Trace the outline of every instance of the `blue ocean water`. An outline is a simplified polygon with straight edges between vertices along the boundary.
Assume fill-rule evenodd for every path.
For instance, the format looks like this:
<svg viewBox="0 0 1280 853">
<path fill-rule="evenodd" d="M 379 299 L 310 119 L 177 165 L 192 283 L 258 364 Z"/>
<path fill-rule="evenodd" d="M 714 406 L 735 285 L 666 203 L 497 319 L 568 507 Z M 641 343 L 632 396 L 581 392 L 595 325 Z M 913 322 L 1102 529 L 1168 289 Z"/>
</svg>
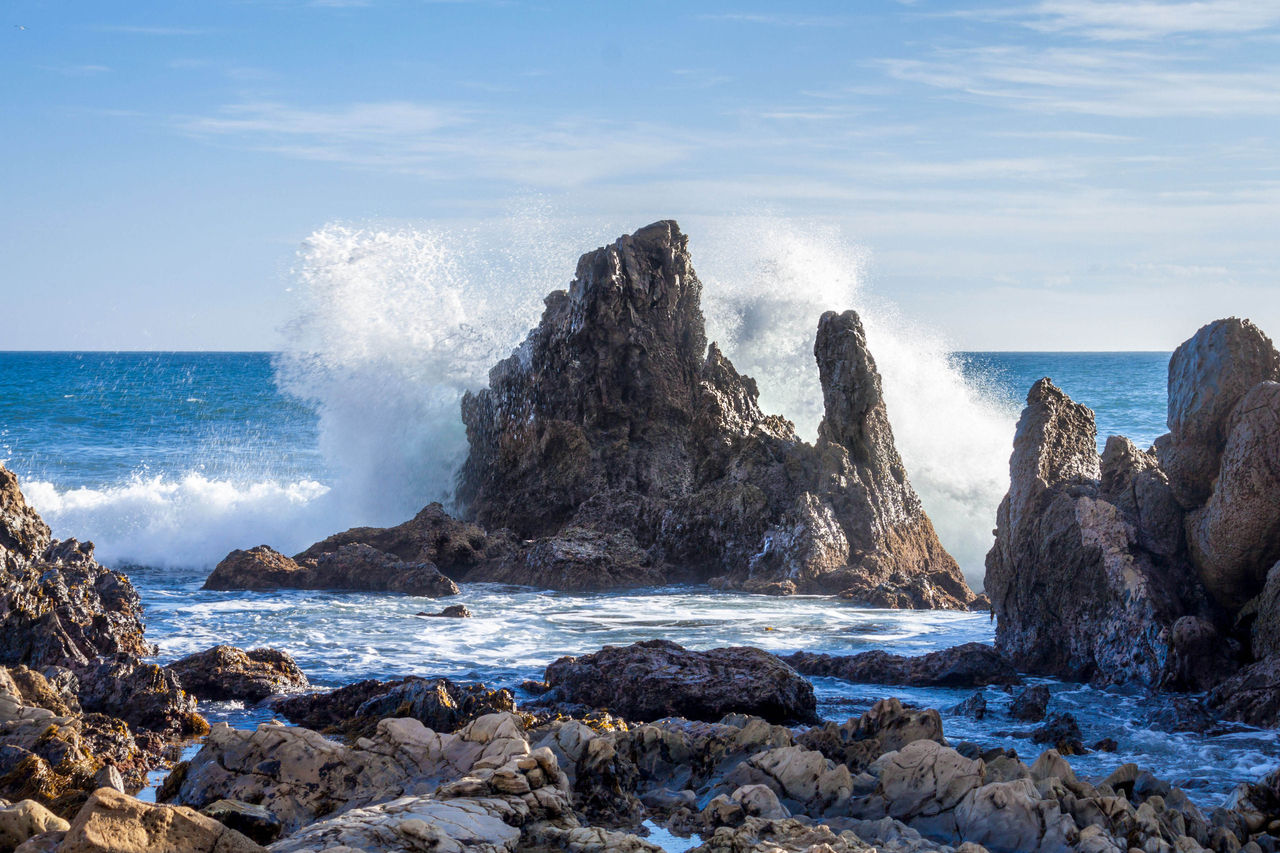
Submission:
<svg viewBox="0 0 1280 853">
<path fill-rule="evenodd" d="M 984 614 L 898 612 L 867 609 L 822 597 L 769 598 L 681 587 L 584 596 L 486 584 L 466 586 L 460 598 L 477 616 L 467 620 L 426 620 L 417 614 L 433 603 L 404 596 L 314 592 L 230 593 L 199 590 L 210 565 L 230 549 L 267 542 L 289 553 L 333 531 L 369 521 L 345 496 L 352 488 L 324 430 L 324 407 L 361 407 L 360 399 L 300 401 L 281 390 L 271 353 L 0 353 L 0 459 L 20 476 L 27 495 L 60 535 L 93 539 L 103 560 L 126 567 L 145 601 L 149 633 L 165 661 L 224 642 L 244 647 L 268 645 L 290 651 L 317 686 L 333 686 L 369 676 L 439 675 L 511 685 L 536 676 L 555 657 L 661 636 L 698 648 L 745 643 L 782 652 L 801 649 L 846 654 L 875 647 L 914 654 L 967 641 L 991 641 L 993 627 Z M 930 406 L 900 406 L 908 414 L 895 419 L 892 396 L 905 403 L 906 390 L 885 386 L 896 431 L 916 437 L 908 472 L 945 469 L 953 460 L 964 470 L 1000 469 L 1007 461 L 1014 421 L 1031 383 L 1045 375 L 1096 411 L 1100 446 L 1109 433 L 1126 434 L 1143 447 L 1164 431 L 1166 353 L 961 353 L 953 357 L 953 373 L 986 407 L 984 415 L 945 423 L 903 421 Z M 1277 745 L 1274 734 L 1242 730 L 1210 736 L 1161 732 L 1147 724 L 1151 701 L 1142 695 L 1049 682 L 1057 708 L 1076 714 L 1087 738 L 1115 737 L 1121 751 L 1072 758 L 1080 772 L 1101 773 L 1123 761 L 1137 761 L 1215 804 L 1238 781 L 1257 778 L 1270 768 Z M 944 711 L 966 697 L 960 691 L 903 689 L 817 680 L 822 713 L 842 720 L 888 694 L 941 709 L 951 737 L 1028 748 L 1028 728 L 997 715 L 981 723 Z M 978 489 L 934 489 L 927 508 L 935 519 L 976 518 L 986 536 L 1006 480 Z M 434 422 L 380 424 L 371 416 L 365 424 L 372 445 L 429 439 Z M 210 715 L 241 726 L 270 716 L 270 711 L 232 705 L 205 708 Z M 995 460 L 957 460 L 957 450 L 999 446 Z M 967 558 L 953 546 L 972 580 L 981 580 L 981 549 Z M 998 709 L 1008 696 L 992 688 L 987 701 Z M 932 429 L 940 438 L 936 448 L 919 439 Z M 979 429 L 998 433 L 970 442 Z"/>
</svg>

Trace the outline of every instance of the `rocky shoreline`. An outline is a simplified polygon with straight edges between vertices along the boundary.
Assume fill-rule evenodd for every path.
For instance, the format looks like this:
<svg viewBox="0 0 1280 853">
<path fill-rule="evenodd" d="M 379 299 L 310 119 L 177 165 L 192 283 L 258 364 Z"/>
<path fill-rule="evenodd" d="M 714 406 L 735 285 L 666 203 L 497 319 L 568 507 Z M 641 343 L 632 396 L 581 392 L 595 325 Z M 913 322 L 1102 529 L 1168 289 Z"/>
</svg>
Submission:
<svg viewBox="0 0 1280 853">
<path fill-rule="evenodd" d="M 221 645 L 160 667 L 144 634 L 141 599 L 127 577 L 94 561 L 92 544 L 55 540 L 4 467 L 0 481 L 0 852 L 75 851 L 654 851 L 659 829 L 701 853 L 796 851 L 1107 851 L 1269 853 L 1280 848 L 1280 767 L 1244 779 L 1221 807 L 1202 809 L 1185 790 L 1131 763 L 1085 779 L 1065 757 L 1115 751 L 1111 736 L 1091 741 L 1034 675 L 1172 696 L 1178 725 L 1280 724 L 1280 354 L 1250 322 L 1227 318 L 1204 327 L 1174 353 L 1169 366 L 1169 432 L 1148 452 L 1115 435 L 1098 455 L 1093 414 L 1045 379 L 1032 386 L 1013 441 L 1009 492 L 999 510 L 983 595 L 974 594 L 936 536 L 898 454 L 867 337 L 855 312 L 824 314 L 813 345 L 826 412 L 815 444 L 800 441 L 789 421 L 760 411 L 757 390 L 705 337 L 698 280 L 679 226 L 666 220 L 583 256 L 569 289 L 549 294 L 540 324 L 461 406 L 471 450 L 459 483 L 457 519 L 435 503 L 401 525 L 339 532 L 290 558 L 264 545 L 231 553 L 206 580 L 205 590 L 313 589 L 449 597 L 471 582 L 502 582 L 581 592 L 684 582 L 765 595 L 821 594 L 880 608 L 991 610 L 996 644 L 969 643 L 913 657 L 879 651 L 843 656 L 742 646 L 695 650 L 661 638 L 548 661 L 539 680 L 491 685 L 429 677 L 365 680 L 318 693 L 288 653 Z M 888 697 L 842 722 L 821 719 L 812 678 L 881 685 L 976 690 L 947 713 L 1032 729 L 996 748 L 945 736 L 941 712 Z M 245 730 L 205 723 L 197 702 L 262 703 L 283 719 Z M 135 799 L 147 776 L 200 737 L 198 753 L 173 765 L 151 805 Z M 419 616 L 469 617 L 465 606 Z"/>
</svg>

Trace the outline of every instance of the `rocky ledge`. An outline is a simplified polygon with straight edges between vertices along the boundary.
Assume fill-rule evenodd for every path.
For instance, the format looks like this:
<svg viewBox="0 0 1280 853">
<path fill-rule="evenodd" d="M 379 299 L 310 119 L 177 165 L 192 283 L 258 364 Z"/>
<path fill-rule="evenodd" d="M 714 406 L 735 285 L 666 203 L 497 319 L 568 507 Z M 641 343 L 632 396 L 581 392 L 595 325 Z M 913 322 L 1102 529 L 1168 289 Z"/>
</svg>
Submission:
<svg viewBox="0 0 1280 853">
<path fill-rule="evenodd" d="M 436 504 L 397 528 L 354 528 L 288 558 L 264 546 L 231 554 L 208 578 L 209 589 L 315 588 L 387 590 L 434 596 L 456 592 L 453 582 L 494 581 L 569 590 L 593 590 L 693 580 L 756 593 L 829 593 L 876 606 L 907 608 L 984 607 L 938 540 L 895 447 L 879 375 L 858 315 L 827 312 L 820 320 L 814 347 L 825 410 L 816 445 L 799 440 L 790 421 L 760 411 L 755 381 L 740 374 L 705 333 L 699 280 L 692 266 L 687 239 L 674 222 L 664 220 L 581 257 L 569 289 L 549 294 L 541 321 L 515 353 L 491 369 L 488 388 L 464 396 L 461 409 L 471 449 L 460 479 L 457 501 L 473 524 L 451 518 Z"/>
<path fill-rule="evenodd" d="M 1277 725 L 1280 704 L 1271 699 L 1280 647 L 1280 461 L 1280 357 L 1268 337 L 1247 320 L 1225 319 L 1206 325 L 1174 353 L 1169 363 L 1169 432 L 1145 452 L 1123 437 L 1111 436 L 1099 458 L 1093 413 L 1043 378 L 1032 387 L 1014 439 L 1010 490 L 999 510 L 995 544 L 987 558 L 986 588 L 997 624 L 996 647 L 1022 671 L 1106 683 L 1135 681 L 1156 688 L 1203 691 L 1227 681 L 1209 697 L 1218 712 L 1255 725 Z"/>
</svg>

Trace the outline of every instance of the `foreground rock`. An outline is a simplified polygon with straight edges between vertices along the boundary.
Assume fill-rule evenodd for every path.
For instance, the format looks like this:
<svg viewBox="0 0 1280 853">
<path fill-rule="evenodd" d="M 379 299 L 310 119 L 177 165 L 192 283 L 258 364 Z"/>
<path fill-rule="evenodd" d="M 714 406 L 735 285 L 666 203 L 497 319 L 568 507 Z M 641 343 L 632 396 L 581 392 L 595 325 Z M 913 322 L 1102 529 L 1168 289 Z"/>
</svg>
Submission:
<svg viewBox="0 0 1280 853">
<path fill-rule="evenodd" d="M 672 715 L 713 722 L 730 713 L 752 714 L 773 722 L 814 721 L 816 702 L 811 685 L 794 670 L 763 650 L 746 647 L 720 648 L 702 652 L 688 650 L 668 640 L 651 640 L 624 647 L 607 646 L 591 655 L 561 658 L 548 666 L 544 677 L 551 691 L 538 699 L 541 704 L 561 703 L 604 709 L 625 719 L 646 721 Z"/>
<path fill-rule="evenodd" d="M 234 551 L 218 564 L 202 588 L 213 590 L 259 590 L 283 588 L 377 592 L 395 592 L 432 598 L 459 594 L 458 587 L 431 562 L 406 562 L 397 556 L 360 543 L 342 545 L 333 551 L 321 553 L 318 557 L 293 560 L 264 545 L 245 551 Z"/>
<path fill-rule="evenodd" d="M 105 569 L 94 560 L 92 544 L 52 540 L 48 527 L 26 503 L 13 474 L 0 466 L 0 797 L 12 800 L 33 799 L 66 818 L 105 780 L 123 786 L 140 786 L 147 770 L 159 763 L 171 741 L 201 733 L 208 728 L 196 712 L 195 698 L 185 693 L 175 676 L 139 658 L 155 651 L 144 639 L 140 599 L 125 575 Z"/>
<path fill-rule="evenodd" d="M 182 851 L 186 853 L 265 853 L 265 849 L 241 834 L 188 808 L 151 805 L 110 789 L 100 789 L 93 794 L 71 824 L 57 850 L 61 853 L 123 853 L 127 851 Z"/>
<path fill-rule="evenodd" d="M 166 669 L 178 677 L 185 689 L 203 700 L 240 700 L 255 703 L 275 694 L 304 690 L 309 686 L 306 676 L 287 653 L 273 649 L 263 648 L 248 651 L 225 645 L 218 645 L 206 651 L 185 657 L 168 665 Z"/>
<path fill-rule="evenodd" d="M 798 672 L 807 676 L 833 677 L 857 683 L 889 684 L 918 687 L 972 687 L 1019 684 L 1021 679 L 1014 667 L 989 644 L 969 643 L 915 657 L 908 657 L 877 650 L 846 656 L 837 656 L 800 652 L 780 658 Z"/>
<path fill-rule="evenodd" d="M 714 344 L 707 346 L 700 304 L 701 288 L 679 227 L 670 221 L 651 225 L 581 258 L 570 289 L 550 294 L 540 323 L 517 352 L 491 370 L 489 388 L 463 398 L 470 449 L 458 496 L 482 527 L 508 529 L 534 544 L 505 564 L 482 567 L 468 578 L 515 580 L 572 589 L 643 585 L 674 578 L 713 579 L 720 586 L 764 592 L 843 592 L 857 600 L 897 607 L 965 607 L 975 600 L 950 556 L 941 548 L 896 452 L 876 368 L 855 313 L 824 315 L 815 346 L 826 412 L 816 447 L 799 441 L 790 422 L 760 412 L 755 382 L 739 374 Z"/>
<path fill-rule="evenodd" d="M 480 684 L 461 685 L 444 678 L 428 679 L 413 677 L 394 681 L 366 680 L 325 693 L 316 693 L 287 697 L 273 703 L 271 708 L 296 724 L 328 733 L 356 737 L 369 735 L 376 730 L 378 722 L 389 717 L 412 717 L 437 732 L 451 733 L 485 714 L 516 711 L 514 695 L 507 689 L 491 690 Z"/>
</svg>

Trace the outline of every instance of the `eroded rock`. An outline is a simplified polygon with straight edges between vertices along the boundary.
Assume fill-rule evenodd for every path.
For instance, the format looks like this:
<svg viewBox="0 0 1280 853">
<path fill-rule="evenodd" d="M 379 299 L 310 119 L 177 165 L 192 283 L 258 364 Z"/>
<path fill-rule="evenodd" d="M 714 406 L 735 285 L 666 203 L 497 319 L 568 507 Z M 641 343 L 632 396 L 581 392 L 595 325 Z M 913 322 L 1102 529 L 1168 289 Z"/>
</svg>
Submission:
<svg viewBox="0 0 1280 853">
<path fill-rule="evenodd" d="M 879 650 L 870 651 L 848 656 L 838 656 L 800 652 L 780 658 L 803 675 L 833 677 L 857 683 L 891 684 L 918 687 L 976 687 L 994 684 L 1007 685 L 1020 683 L 1021 679 L 1013 665 L 990 645 L 979 643 L 969 643 L 914 657 L 898 655 Z"/>
<path fill-rule="evenodd" d="M 272 695 L 306 689 L 309 685 L 307 678 L 288 653 L 273 649 L 263 648 L 248 651 L 225 645 L 218 645 L 206 651 L 182 658 L 165 667 L 177 676 L 183 688 L 199 698 L 209 700 L 242 700 L 253 703 L 260 701 Z"/>
</svg>

